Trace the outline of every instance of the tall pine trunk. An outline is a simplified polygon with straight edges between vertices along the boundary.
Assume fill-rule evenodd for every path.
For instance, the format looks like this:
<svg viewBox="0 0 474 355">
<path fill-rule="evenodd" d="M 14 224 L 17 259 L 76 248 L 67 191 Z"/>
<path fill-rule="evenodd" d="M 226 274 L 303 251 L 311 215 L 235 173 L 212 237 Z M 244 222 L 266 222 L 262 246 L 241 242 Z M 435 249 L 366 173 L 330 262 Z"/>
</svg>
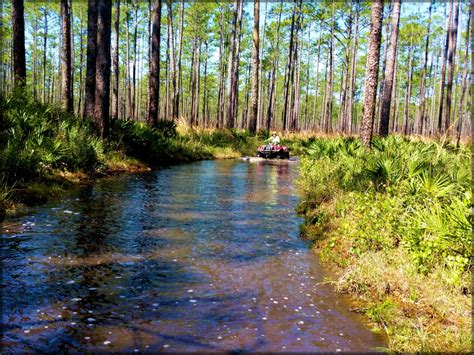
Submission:
<svg viewBox="0 0 474 355">
<path fill-rule="evenodd" d="M 152 40 L 150 69 L 148 86 L 149 106 L 147 117 L 147 122 L 150 127 L 156 126 L 159 118 L 160 75 L 160 36 L 161 18 L 162 0 L 154 0 L 153 8 L 152 31 Z"/>
<path fill-rule="evenodd" d="M 259 0 L 254 0 L 254 21 L 253 36 L 252 59 L 252 93 L 251 112 L 251 116 L 249 122 L 248 128 L 251 134 L 255 134 L 256 132 L 258 116 L 259 98 Z"/>
<path fill-rule="evenodd" d="M 319 31 L 320 35 L 319 35 L 317 51 L 317 60 L 315 68 L 315 92 L 314 96 L 313 109 L 311 126 L 311 130 L 314 130 L 316 127 L 317 108 L 318 98 L 319 76 L 320 55 L 321 53 L 321 44 L 322 36 L 321 34 L 322 24 L 320 24 Z"/>
<path fill-rule="evenodd" d="M 444 132 L 451 133 L 451 118 L 452 96 L 454 75 L 455 65 L 455 59 L 457 39 L 457 34 L 459 15 L 459 4 L 458 0 L 454 0 L 453 18 L 453 22 L 451 25 L 451 30 L 449 31 L 450 41 L 449 39 L 448 57 L 447 55 L 448 72 L 446 88 L 446 107 L 444 112 L 444 116 L 443 120 L 444 124 Z"/>
<path fill-rule="evenodd" d="M 174 39 L 174 31 L 173 22 L 172 5 L 171 0 L 167 0 L 168 28 L 169 46 L 170 65 L 171 89 L 170 87 L 171 95 L 171 117 L 173 120 L 177 118 L 177 111 L 178 107 L 177 98 L 177 93 L 176 70 L 175 58 Z"/>
<path fill-rule="evenodd" d="M 398 39 L 400 16 L 401 0 L 394 0 L 393 8 L 392 27 L 390 38 L 390 44 L 387 55 L 387 64 L 385 70 L 385 74 L 382 97 L 382 102 L 379 134 L 382 136 L 387 136 L 389 132 L 389 126 L 390 110 L 392 97 L 395 67 L 397 59 L 397 53 L 396 49 L 398 44 Z"/>
<path fill-rule="evenodd" d="M 69 112 L 73 112 L 74 109 L 73 104 L 73 90 L 72 73 L 73 69 L 72 56 L 71 33 L 71 10 L 69 0 L 60 0 L 62 37 L 61 56 L 61 64 L 62 86 L 61 99 L 63 107 Z"/>
<path fill-rule="evenodd" d="M 450 38 L 450 34 L 452 26 L 453 2 L 453 0 L 451 0 L 450 7 L 450 11 L 446 26 L 446 38 L 444 47 L 441 61 L 440 78 L 440 82 L 439 97 L 438 101 L 439 103 L 437 117 L 437 123 L 438 133 L 444 133 L 443 117 L 444 101 L 445 103 L 444 96 L 445 85 L 446 65 L 446 61 L 447 57 Z"/>
<path fill-rule="evenodd" d="M 11 16 L 12 18 L 12 37 L 13 55 L 14 81 L 15 87 L 23 87 L 26 83 L 26 69 L 25 46 L 25 31 L 24 8 L 23 0 L 12 0 Z"/>
<path fill-rule="evenodd" d="M 403 135 L 407 135 L 410 133 L 409 120 L 409 111 L 411 95 L 411 91 L 413 75 L 413 32 L 410 35 L 410 44 L 408 50 L 408 63 L 407 88 L 405 92 L 404 113 Z"/>
<path fill-rule="evenodd" d="M 472 8 L 469 8 L 466 30 L 465 52 L 464 57 L 464 64 L 463 77 L 461 87 L 461 94 L 459 102 L 458 116 L 458 121 L 456 127 L 456 138 L 457 146 L 459 146 L 461 135 L 463 129 L 464 117 L 464 102 L 468 85 L 467 86 L 467 81 L 469 62 L 468 63 L 469 54 L 470 34 L 471 29 L 470 27 L 472 12 Z"/>
<path fill-rule="evenodd" d="M 275 51 L 274 57 L 272 61 L 272 68 L 269 86 L 268 101 L 268 105 L 266 114 L 265 127 L 266 130 L 270 130 L 274 111 L 272 110 L 274 106 L 275 98 L 276 75 L 278 66 L 279 48 L 280 32 L 281 18 L 283 7 L 283 0 L 281 0 L 280 5 L 279 15 L 277 24 L 276 37 L 274 41 L 274 45 Z"/>
<path fill-rule="evenodd" d="M 94 117 L 96 76 L 96 65 L 98 49 L 97 44 L 97 27 L 98 5 L 99 0 L 88 0 L 88 15 L 87 38 L 87 49 L 85 91 L 85 100 L 84 117 Z"/>
<path fill-rule="evenodd" d="M 111 36 L 111 24 L 112 0 L 100 0 L 98 5 L 97 18 L 97 47 L 101 49 L 97 52 L 96 67 L 95 102 L 94 115 L 96 127 L 102 138 L 107 137 L 109 132 L 110 81 L 111 53 L 110 54 Z"/>
<path fill-rule="evenodd" d="M 282 128 L 285 132 L 288 127 L 288 120 L 289 102 L 291 94 L 290 89 L 291 76 L 293 72 L 292 63 L 294 47 L 294 32 L 295 24 L 296 4 L 296 0 L 293 7 L 291 20 L 290 35 L 289 50 L 286 70 L 285 72 L 284 95 L 283 107 L 282 118 Z"/>
<path fill-rule="evenodd" d="M 115 13 L 114 29 L 115 33 L 115 44 L 113 62 L 113 70 L 114 78 L 113 87 L 112 108 L 112 112 L 111 119 L 118 119 L 119 103 L 119 42 L 119 35 L 120 27 L 119 29 L 120 19 L 120 0 L 116 0 Z"/>
<path fill-rule="evenodd" d="M 371 19 L 368 50 L 366 68 L 365 91 L 364 100 L 364 109 L 360 131 L 362 144 L 366 147 L 370 147 L 373 134 L 373 128 L 375 109 L 376 97 L 378 81 L 378 75 L 382 28 L 383 6 L 383 0 L 374 0 L 371 9 Z"/>
<path fill-rule="evenodd" d="M 423 68 L 420 75 L 420 104 L 418 108 L 417 116 L 416 121 L 416 133 L 421 135 L 424 131 L 426 122 L 425 112 L 426 102 L 426 96 L 425 92 L 426 88 L 426 80 L 428 59 L 429 43 L 431 26 L 432 8 L 435 0 L 431 0 L 429 8 L 429 14 L 427 32 L 425 43 L 424 61 Z"/>
<path fill-rule="evenodd" d="M 353 113 L 354 111 L 353 104 L 355 92 L 356 67 L 357 63 L 357 53 L 358 39 L 359 19 L 360 9 L 359 0 L 356 0 L 356 5 L 354 31 L 353 45 L 352 46 L 351 69 L 349 83 L 349 90 L 347 104 L 346 112 L 348 125 L 350 125 L 350 132 L 354 134 Z"/>
<path fill-rule="evenodd" d="M 177 76 L 176 91 L 175 89 L 176 95 L 176 117 L 179 117 L 180 111 L 179 113 L 180 107 L 180 99 L 182 99 L 181 90 L 182 92 L 182 47 L 183 35 L 184 13 L 184 0 L 182 0 L 180 8 L 180 15 L 179 28 L 178 45 L 177 52 L 178 50 L 177 65 Z"/>
<path fill-rule="evenodd" d="M 234 5 L 234 12 L 233 17 L 231 38 L 229 52 L 227 80 L 226 97 L 227 101 L 226 118 L 226 128 L 233 128 L 235 124 L 235 119 L 233 115 L 233 108 L 232 106 L 234 101 L 233 98 L 233 72 L 234 64 L 236 53 L 236 39 L 238 15 L 240 4 L 240 0 L 235 0 Z"/>
<path fill-rule="evenodd" d="M 48 28 L 48 11 L 46 7 L 46 6 L 43 7 L 44 15 L 44 24 L 43 45 L 43 78 L 42 98 L 42 102 L 45 104 L 47 101 L 47 96 L 48 98 L 46 87 L 47 65 L 47 50 Z"/>
</svg>

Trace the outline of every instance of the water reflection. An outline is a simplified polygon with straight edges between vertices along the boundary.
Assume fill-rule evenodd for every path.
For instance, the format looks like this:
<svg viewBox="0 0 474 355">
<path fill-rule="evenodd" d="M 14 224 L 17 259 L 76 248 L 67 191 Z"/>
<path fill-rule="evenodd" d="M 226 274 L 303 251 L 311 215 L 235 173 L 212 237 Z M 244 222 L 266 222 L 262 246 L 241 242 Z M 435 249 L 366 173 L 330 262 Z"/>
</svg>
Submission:
<svg viewBox="0 0 474 355">
<path fill-rule="evenodd" d="M 316 284 L 323 279 L 316 259 L 298 235 L 300 219 L 295 216 L 294 209 L 297 202 L 293 186 L 297 171 L 294 166 L 230 161 L 204 162 L 172 167 L 153 173 L 102 180 L 95 185 L 54 203 L 36 209 L 30 216 L 7 222 L 1 236 L 4 265 L 3 322 L 5 326 L 2 344 L 7 351 L 224 351 L 350 351 L 366 351 L 384 343 L 368 331 L 357 316 L 347 311 L 347 304 L 335 298 L 331 290 Z"/>
</svg>

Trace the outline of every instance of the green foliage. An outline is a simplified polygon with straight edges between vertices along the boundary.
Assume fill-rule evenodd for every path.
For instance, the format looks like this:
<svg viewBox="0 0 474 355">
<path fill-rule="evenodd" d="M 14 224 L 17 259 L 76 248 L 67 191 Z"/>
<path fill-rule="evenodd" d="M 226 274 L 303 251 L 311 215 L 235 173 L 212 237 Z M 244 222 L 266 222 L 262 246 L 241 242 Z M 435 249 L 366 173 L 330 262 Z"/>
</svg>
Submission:
<svg viewBox="0 0 474 355">
<path fill-rule="evenodd" d="M 0 97 L 0 109 L 2 113 L 0 124 L 0 169 L 4 174 L 4 179 L 9 183 L 20 181 L 26 181 L 39 176 L 45 171 L 55 168 L 66 168 L 72 170 L 82 169 L 89 170 L 94 169 L 99 162 L 103 154 L 103 147 L 101 141 L 93 135 L 90 122 L 84 121 L 64 112 L 58 108 L 50 106 L 45 106 L 31 99 L 24 93 L 15 93 L 6 97 Z"/>
<path fill-rule="evenodd" d="M 473 265 L 472 236 L 472 215 L 470 211 L 472 203 L 469 147 L 455 148 L 449 145 L 443 146 L 435 142 L 427 143 L 395 136 L 382 139 L 375 139 L 372 150 L 364 150 L 354 138 L 316 139 L 307 149 L 307 156 L 302 160 L 300 184 L 307 197 L 305 203 L 310 199 L 319 208 L 321 203 L 336 199 L 336 214 L 341 218 L 337 231 L 350 240 L 350 252 L 356 256 L 368 251 L 389 250 L 398 247 L 405 247 L 420 272 L 426 273 L 439 265 L 456 269 L 461 275 Z"/>
</svg>

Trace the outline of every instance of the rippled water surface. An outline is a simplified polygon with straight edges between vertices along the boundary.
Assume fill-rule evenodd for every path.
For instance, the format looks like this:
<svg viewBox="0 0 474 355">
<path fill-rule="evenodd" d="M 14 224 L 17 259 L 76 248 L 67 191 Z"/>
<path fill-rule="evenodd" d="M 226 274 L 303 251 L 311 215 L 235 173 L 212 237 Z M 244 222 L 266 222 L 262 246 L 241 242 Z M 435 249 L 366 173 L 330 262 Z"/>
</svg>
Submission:
<svg viewBox="0 0 474 355">
<path fill-rule="evenodd" d="M 319 284 L 324 279 L 317 258 L 299 236 L 299 224 L 303 221 L 294 214 L 297 198 L 293 184 L 298 168 L 292 164 L 251 163 L 240 161 L 205 161 L 192 164 L 176 166 L 151 173 L 104 179 L 91 186 L 35 209 L 28 216 L 4 222 L 1 232 L 1 248 L 3 260 L 3 348 L 7 351 L 225 351 L 368 351 L 384 345 L 384 341 L 370 332 L 357 315 L 349 311 L 350 306 L 327 286 Z"/>
</svg>

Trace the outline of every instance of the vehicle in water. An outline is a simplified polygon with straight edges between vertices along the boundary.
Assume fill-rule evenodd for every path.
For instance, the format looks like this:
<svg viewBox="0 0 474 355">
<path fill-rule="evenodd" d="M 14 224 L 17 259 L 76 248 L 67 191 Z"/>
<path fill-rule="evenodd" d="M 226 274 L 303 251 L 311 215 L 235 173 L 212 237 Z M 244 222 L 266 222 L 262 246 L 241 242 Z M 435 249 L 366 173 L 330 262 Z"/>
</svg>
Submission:
<svg viewBox="0 0 474 355">
<path fill-rule="evenodd" d="M 267 159 L 289 159 L 290 157 L 289 149 L 287 146 L 275 145 L 262 145 L 258 147 L 257 152 L 257 157 L 259 157 Z"/>
</svg>

